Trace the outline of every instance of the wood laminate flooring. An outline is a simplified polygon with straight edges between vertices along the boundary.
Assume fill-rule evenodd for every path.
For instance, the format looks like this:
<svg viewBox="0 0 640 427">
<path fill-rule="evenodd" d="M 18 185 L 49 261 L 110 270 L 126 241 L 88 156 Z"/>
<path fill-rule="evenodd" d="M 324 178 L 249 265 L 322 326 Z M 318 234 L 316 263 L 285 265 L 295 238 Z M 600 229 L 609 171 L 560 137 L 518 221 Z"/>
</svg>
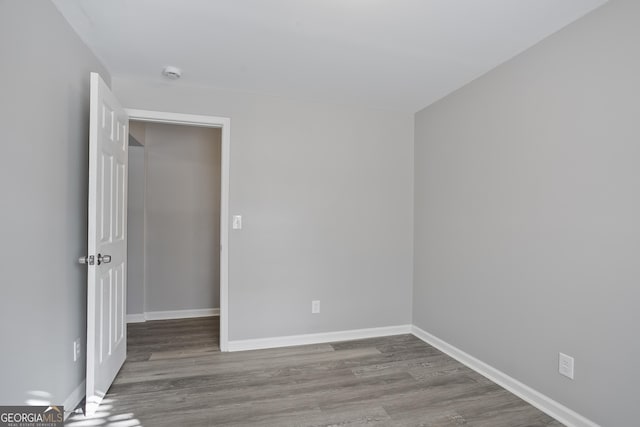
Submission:
<svg viewBox="0 0 640 427">
<path fill-rule="evenodd" d="M 128 357 L 96 416 L 89 419 L 77 414 L 66 421 L 69 426 L 163 427 L 168 426 L 430 426 L 446 427 L 461 426 L 495 427 L 557 426 L 561 424 L 497 385 L 413 336 L 407 335 L 325 344 L 221 354 L 218 345 L 218 317 L 148 322 L 128 325 Z"/>
</svg>

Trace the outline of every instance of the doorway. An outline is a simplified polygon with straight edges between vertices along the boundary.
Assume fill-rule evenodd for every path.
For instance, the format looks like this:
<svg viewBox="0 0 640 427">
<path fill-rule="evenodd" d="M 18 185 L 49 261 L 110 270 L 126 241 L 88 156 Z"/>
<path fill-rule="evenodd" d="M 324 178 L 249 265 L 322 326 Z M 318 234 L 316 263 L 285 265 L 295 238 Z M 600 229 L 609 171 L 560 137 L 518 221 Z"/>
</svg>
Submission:
<svg viewBox="0 0 640 427">
<path fill-rule="evenodd" d="M 219 316 L 219 345 L 221 351 L 227 351 L 228 229 L 229 119 L 139 110 L 126 110 L 130 117 L 129 182 L 129 257 L 127 318 L 128 322 L 194 317 Z"/>
</svg>

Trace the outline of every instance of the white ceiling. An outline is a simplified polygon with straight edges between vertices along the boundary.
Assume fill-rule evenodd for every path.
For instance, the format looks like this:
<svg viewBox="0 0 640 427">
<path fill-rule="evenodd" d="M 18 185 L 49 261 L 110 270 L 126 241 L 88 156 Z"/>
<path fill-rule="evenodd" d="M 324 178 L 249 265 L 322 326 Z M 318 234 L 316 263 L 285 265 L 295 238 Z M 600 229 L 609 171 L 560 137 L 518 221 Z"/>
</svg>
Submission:
<svg viewBox="0 0 640 427">
<path fill-rule="evenodd" d="M 183 78 L 174 84 L 205 86 L 231 90 L 372 106 L 414 112 L 430 104 L 486 72 L 599 6 L 607 0 L 178 0 L 53 0 L 56 5 L 80 36 L 104 63 L 112 75 L 157 80 L 164 65 L 175 65 L 183 69 Z"/>
</svg>

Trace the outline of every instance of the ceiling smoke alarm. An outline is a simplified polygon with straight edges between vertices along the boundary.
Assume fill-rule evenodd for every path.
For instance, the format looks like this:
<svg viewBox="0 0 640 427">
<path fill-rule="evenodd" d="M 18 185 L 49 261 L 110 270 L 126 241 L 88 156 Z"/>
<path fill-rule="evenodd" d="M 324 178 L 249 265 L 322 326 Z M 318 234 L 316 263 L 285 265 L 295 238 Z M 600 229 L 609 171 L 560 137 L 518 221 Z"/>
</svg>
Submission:
<svg viewBox="0 0 640 427">
<path fill-rule="evenodd" d="M 182 72 L 180 68 L 172 66 L 167 66 L 162 70 L 162 75 L 171 80 L 176 80 L 180 78 Z"/>
</svg>

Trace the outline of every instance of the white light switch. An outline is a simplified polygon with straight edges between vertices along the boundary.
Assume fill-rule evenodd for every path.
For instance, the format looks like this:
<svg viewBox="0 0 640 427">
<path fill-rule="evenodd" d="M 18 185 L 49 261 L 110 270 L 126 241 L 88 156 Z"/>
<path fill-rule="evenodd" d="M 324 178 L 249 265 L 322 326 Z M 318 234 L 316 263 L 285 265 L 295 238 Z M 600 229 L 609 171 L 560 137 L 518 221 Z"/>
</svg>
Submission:
<svg viewBox="0 0 640 427">
<path fill-rule="evenodd" d="M 241 215 L 234 215 L 233 217 L 232 224 L 232 228 L 235 229 L 242 229 L 242 219 Z"/>
</svg>

